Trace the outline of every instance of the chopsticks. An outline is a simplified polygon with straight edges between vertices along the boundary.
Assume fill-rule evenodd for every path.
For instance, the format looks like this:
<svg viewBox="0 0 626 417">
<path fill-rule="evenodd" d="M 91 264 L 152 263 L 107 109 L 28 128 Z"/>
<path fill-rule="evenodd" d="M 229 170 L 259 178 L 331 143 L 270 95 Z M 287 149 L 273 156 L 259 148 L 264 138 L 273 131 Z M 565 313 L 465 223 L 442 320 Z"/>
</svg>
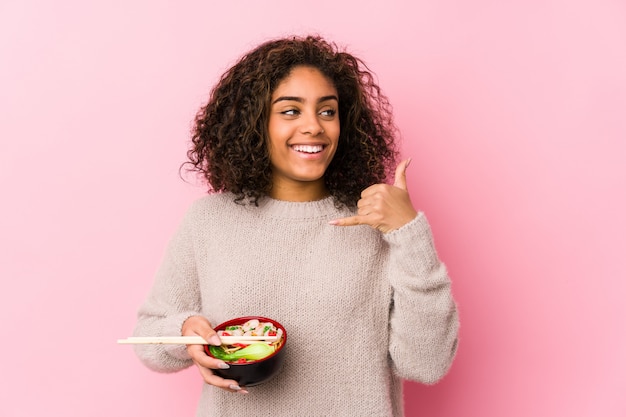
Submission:
<svg viewBox="0 0 626 417">
<path fill-rule="evenodd" d="M 208 345 L 209 343 L 199 336 L 168 336 L 164 337 L 129 337 L 125 339 L 120 339 L 116 342 L 119 344 L 194 344 Z M 227 345 L 237 343 L 267 342 L 270 343 L 278 340 L 278 336 L 221 336 L 220 339 L 222 343 Z"/>
</svg>

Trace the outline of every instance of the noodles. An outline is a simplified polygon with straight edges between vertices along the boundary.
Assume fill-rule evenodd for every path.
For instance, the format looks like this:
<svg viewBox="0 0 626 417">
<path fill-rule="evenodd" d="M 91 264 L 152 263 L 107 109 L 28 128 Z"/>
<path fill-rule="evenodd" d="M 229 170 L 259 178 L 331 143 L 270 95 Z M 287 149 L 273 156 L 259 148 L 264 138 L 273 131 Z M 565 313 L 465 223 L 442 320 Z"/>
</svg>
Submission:
<svg viewBox="0 0 626 417">
<path fill-rule="evenodd" d="M 258 343 L 268 344 L 272 349 L 265 349 L 266 353 L 263 357 L 271 355 L 283 343 L 283 331 L 270 322 L 261 322 L 255 318 L 240 325 L 227 326 L 224 330 L 217 330 L 218 336 L 276 336 L 277 340 L 270 343 L 264 342 L 255 342 L 250 344 L 238 343 L 216 347 L 212 346 L 210 350 L 213 355 L 226 361 L 231 357 L 238 357 L 233 363 L 245 363 L 263 359 L 257 354 L 253 354 L 248 357 L 244 353 L 253 349 L 248 349 L 241 352 L 241 356 L 234 353 Z M 257 353 L 260 350 L 256 349 Z"/>
</svg>

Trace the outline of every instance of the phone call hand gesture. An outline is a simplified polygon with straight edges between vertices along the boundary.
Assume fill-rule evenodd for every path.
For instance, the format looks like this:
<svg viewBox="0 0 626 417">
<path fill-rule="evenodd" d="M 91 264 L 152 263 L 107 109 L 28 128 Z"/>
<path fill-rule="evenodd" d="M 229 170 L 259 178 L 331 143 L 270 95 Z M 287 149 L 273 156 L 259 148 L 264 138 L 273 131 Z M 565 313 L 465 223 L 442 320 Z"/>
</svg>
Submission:
<svg viewBox="0 0 626 417">
<path fill-rule="evenodd" d="M 345 226 L 368 225 L 385 233 L 398 229 L 412 220 L 416 217 L 417 213 L 413 206 L 408 193 L 406 182 L 406 171 L 411 159 L 406 159 L 398 164 L 395 173 L 395 180 L 393 185 L 385 184 L 374 184 L 362 191 L 361 198 L 357 204 L 357 214 L 354 216 L 332 220 L 330 224 L 338 226 Z"/>
</svg>

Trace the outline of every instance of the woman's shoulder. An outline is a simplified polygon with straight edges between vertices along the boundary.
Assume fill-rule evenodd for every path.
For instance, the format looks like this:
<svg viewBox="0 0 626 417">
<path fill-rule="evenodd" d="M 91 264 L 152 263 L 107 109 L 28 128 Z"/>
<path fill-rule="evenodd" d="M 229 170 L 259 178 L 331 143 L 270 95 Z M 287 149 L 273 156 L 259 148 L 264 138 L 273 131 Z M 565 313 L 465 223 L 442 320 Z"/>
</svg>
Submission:
<svg viewBox="0 0 626 417">
<path fill-rule="evenodd" d="M 230 212 L 240 205 L 236 203 L 234 195 L 227 193 L 212 193 L 196 199 L 189 206 L 185 215 L 186 218 L 192 218 L 196 219 L 205 217 L 208 215 L 215 216 L 222 212 Z"/>
<path fill-rule="evenodd" d="M 198 207 L 202 207 L 219 205 L 228 204 L 235 204 L 235 198 L 233 194 L 228 192 L 220 192 L 218 193 L 210 193 L 200 197 L 193 201 L 190 208 Z"/>
<path fill-rule="evenodd" d="M 207 230 L 218 230 L 231 227 L 235 224 L 243 222 L 250 218 L 249 208 L 235 201 L 236 197 L 230 193 L 212 193 L 196 199 L 189 206 L 183 216 L 181 224 L 182 229 L 187 230 L 192 234 L 202 233 Z"/>
</svg>

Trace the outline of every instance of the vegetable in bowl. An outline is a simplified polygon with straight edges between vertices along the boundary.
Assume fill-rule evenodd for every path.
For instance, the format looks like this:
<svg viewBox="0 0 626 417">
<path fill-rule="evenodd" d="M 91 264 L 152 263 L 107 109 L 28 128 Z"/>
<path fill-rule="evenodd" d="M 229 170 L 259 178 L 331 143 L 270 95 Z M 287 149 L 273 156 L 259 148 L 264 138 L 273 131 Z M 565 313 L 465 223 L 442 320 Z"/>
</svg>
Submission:
<svg viewBox="0 0 626 417">
<path fill-rule="evenodd" d="M 263 322 L 257 319 L 251 319 L 240 325 L 232 325 L 226 326 L 224 330 L 218 330 L 218 336 L 274 336 L 278 339 L 270 343 L 264 342 L 242 343 L 235 343 L 230 345 L 212 346 L 209 347 L 210 352 L 214 357 L 230 363 L 246 363 L 261 360 L 273 354 L 282 343 L 282 337 L 283 331 L 270 322 Z"/>
<path fill-rule="evenodd" d="M 257 338 L 261 336 L 268 337 L 273 341 L 237 343 L 219 346 L 205 345 L 205 351 L 208 355 L 222 360 L 231 366 L 227 369 L 216 369 L 212 371 L 223 378 L 236 380 L 241 386 L 251 387 L 267 382 L 280 372 L 285 358 L 287 338 L 287 332 L 283 325 L 272 319 L 259 316 L 245 316 L 229 320 L 214 327 L 219 336 L 253 336 Z"/>
</svg>

